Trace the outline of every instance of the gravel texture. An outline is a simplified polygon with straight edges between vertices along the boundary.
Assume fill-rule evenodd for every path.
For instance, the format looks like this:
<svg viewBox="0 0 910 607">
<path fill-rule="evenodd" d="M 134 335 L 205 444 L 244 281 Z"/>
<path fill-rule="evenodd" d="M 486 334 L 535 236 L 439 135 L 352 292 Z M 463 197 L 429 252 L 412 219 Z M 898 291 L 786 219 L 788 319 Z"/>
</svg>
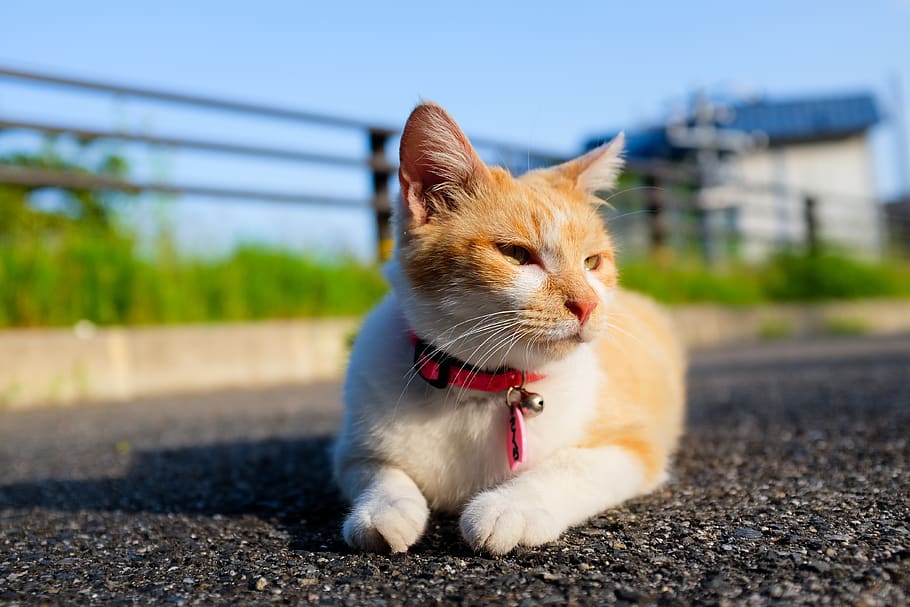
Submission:
<svg viewBox="0 0 910 607">
<path fill-rule="evenodd" d="M 657 492 L 599 516 L 552 545 L 493 559 L 471 552 L 461 540 L 454 518 L 432 518 L 427 536 L 405 556 L 365 555 L 350 552 L 340 539 L 339 528 L 345 508 L 329 481 L 326 449 L 339 417 L 338 386 L 326 385 L 148 400 L 116 405 L 0 413 L 0 604 L 257 604 L 392 605 L 397 604 L 538 605 L 587 604 L 904 605 L 910 598 L 910 336 L 780 344 L 705 352 L 695 356 L 690 378 L 690 421 L 671 482 Z"/>
</svg>

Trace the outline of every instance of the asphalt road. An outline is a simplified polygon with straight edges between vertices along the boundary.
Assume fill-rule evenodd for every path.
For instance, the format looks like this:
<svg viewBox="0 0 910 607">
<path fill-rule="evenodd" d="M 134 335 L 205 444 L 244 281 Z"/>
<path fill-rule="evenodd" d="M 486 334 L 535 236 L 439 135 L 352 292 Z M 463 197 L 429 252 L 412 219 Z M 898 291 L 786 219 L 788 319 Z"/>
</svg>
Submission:
<svg viewBox="0 0 910 607">
<path fill-rule="evenodd" d="M 854 339 L 717 350 L 696 355 L 690 375 L 689 429 L 677 458 L 675 478 L 660 491 L 603 514 L 551 546 L 492 559 L 472 552 L 461 541 L 454 518 L 432 518 L 427 537 L 404 556 L 352 554 L 339 538 L 344 507 L 328 479 L 326 450 L 339 416 L 338 387 L 329 385 L 146 400 L 126 404 L 24 412 L 0 412 L 0 604 L 176 604 L 271 603 L 343 605 L 446 604 L 486 605 L 609 604 L 749 604 L 906 605 L 910 596 L 910 337 Z"/>
</svg>

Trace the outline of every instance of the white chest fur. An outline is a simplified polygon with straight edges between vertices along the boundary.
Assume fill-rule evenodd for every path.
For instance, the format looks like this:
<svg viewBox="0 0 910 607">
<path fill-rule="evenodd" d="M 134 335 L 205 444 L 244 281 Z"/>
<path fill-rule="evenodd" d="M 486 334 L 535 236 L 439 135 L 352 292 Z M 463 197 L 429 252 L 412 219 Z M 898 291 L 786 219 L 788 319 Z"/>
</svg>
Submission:
<svg viewBox="0 0 910 607">
<path fill-rule="evenodd" d="M 407 332 L 407 326 L 393 294 L 369 315 L 362 328 L 352 355 L 345 387 L 345 420 L 336 446 L 335 461 L 370 460 L 400 468 L 414 480 L 432 507 L 449 510 L 456 509 L 481 490 L 500 483 L 510 477 L 507 454 L 508 410 L 502 393 L 492 394 L 456 388 L 436 389 L 412 374 L 413 350 Z M 558 448 L 579 442 L 594 412 L 596 396 L 601 375 L 589 344 L 580 344 L 570 356 L 538 370 L 548 376 L 528 387 L 544 396 L 546 406 L 542 415 L 526 420 L 527 460 L 516 472 L 532 467 Z"/>
</svg>

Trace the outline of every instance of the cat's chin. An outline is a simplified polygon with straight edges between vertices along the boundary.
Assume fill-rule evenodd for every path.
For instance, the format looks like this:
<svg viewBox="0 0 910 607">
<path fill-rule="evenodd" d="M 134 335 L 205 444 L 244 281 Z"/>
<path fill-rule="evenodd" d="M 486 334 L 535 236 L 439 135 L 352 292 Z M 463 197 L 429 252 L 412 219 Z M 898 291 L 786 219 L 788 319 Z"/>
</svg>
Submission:
<svg viewBox="0 0 910 607">
<path fill-rule="evenodd" d="M 581 328 L 570 332 L 555 335 L 541 343 L 550 344 L 562 347 L 568 346 L 572 347 L 584 343 L 589 343 L 597 339 L 602 331 L 598 329 Z"/>
<path fill-rule="evenodd" d="M 538 367 L 549 362 L 556 362 L 565 358 L 572 354 L 578 347 L 589 342 L 578 333 L 568 337 L 538 342 L 536 345 L 536 359 L 537 365 L 530 365 L 533 367 Z"/>
</svg>

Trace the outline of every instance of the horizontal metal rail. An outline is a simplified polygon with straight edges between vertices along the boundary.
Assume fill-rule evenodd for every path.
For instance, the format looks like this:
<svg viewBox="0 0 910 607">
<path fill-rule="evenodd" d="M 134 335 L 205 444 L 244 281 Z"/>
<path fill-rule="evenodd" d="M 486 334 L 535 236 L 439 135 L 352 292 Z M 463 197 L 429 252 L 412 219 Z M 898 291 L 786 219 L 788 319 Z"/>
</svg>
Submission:
<svg viewBox="0 0 910 607">
<path fill-rule="evenodd" d="M 313 153 L 305 151 L 187 138 L 145 135 L 141 134 L 27 121 L 13 121 L 0 118 L 0 130 L 22 130 L 53 135 L 68 135 L 85 140 L 116 140 L 160 146 L 202 150 L 234 155 L 260 157 L 354 168 L 365 168 L 393 175 L 399 167 L 380 158 L 359 158 L 347 156 Z M 626 171 L 639 175 L 652 175 L 674 182 L 685 182 L 695 179 L 695 170 L 676 165 L 654 162 L 640 162 L 631 160 L 626 163 Z M 553 156 L 552 160 L 561 160 Z"/>
<path fill-rule="evenodd" d="M 231 112 L 249 114 L 293 121 L 308 122 L 330 126 L 363 130 L 374 130 L 392 133 L 396 130 L 364 121 L 275 106 L 234 101 L 221 98 L 181 93 L 170 91 L 131 86 L 94 80 L 80 79 L 45 73 L 18 70 L 0 66 L 0 76 L 68 88 L 76 88 L 125 96 L 142 98 L 178 104 L 205 107 Z"/>
<path fill-rule="evenodd" d="M 84 140 L 117 140 L 141 143 L 158 146 L 166 146 L 209 151 L 236 155 L 265 157 L 284 160 L 358 168 L 369 168 L 375 170 L 391 172 L 397 170 L 397 167 L 379 159 L 323 154 L 295 150 L 186 138 L 147 135 L 117 131 L 93 129 L 27 121 L 18 121 L 0 119 L 0 130 L 20 130 L 35 131 L 50 135 L 69 135 Z"/>
<path fill-rule="evenodd" d="M 276 106 L 163 90 L 14 69 L 0 65 L 0 80 L 18 80 L 31 85 L 55 87 L 69 91 L 145 100 L 159 104 L 169 104 L 331 128 L 350 129 L 366 136 L 368 148 L 364 156 L 344 155 L 265 145 L 180 136 L 151 135 L 122 130 L 74 126 L 43 121 L 19 120 L 7 114 L 0 119 L 0 131 L 21 130 L 36 133 L 71 136 L 81 140 L 113 140 L 158 147 L 165 147 L 355 169 L 365 169 L 372 177 L 372 195 L 367 199 L 297 192 L 286 192 L 190 184 L 171 184 L 159 182 L 144 182 L 84 172 L 44 169 L 0 164 L 0 183 L 20 185 L 31 188 L 47 187 L 121 192 L 134 194 L 149 192 L 170 195 L 192 195 L 235 200 L 257 200 L 284 203 L 352 207 L 374 210 L 376 219 L 379 256 L 385 259 L 391 250 L 392 236 L 389 220 L 393 204 L 390 183 L 398 167 L 385 154 L 402 129 L 366 121 Z M 486 138 L 472 137 L 471 141 L 483 152 L 497 154 L 498 160 L 510 167 L 522 166 L 526 158 L 529 166 L 552 165 L 566 160 L 566 155 Z M 692 183 L 698 181 L 698 174 L 689 168 L 662 162 L 646 162 L 630 160 L 625 169 L 654 183 Z"/>
<path fill-rule="evenodd" d="M 686 184 L 694 182 L 697 178 L 698 174 L 694 167 L 676 164 L 664 161 L 644 161 L 633 159 L 627 159 L 624 165 L 624 172 L 630 173 L 639 176 L 649 176 L 653 177 L 676 184 Z"/>
<path fill-rule="evenodd" d="M 47 85 L 80 89 L 117 95 L 155 100 L 176 104 L 210 108 L 225 111 L 299 122 L 307 122 L 326 126 L 355 129 L 390 136 L 400 133 L 402 129 L 366 121 L 276 106 L 235 101 L 221 98 L 125 85 L 115 83 L 62 76 L 48 73 L 18 70 L 0 65 L 0 77 L 23 80 Z M 493 149 L 505 154 L 516 155 L 529 155 L 537 160 L 558 161 L 564 157 L 549 151 L 532 149 L 528 146 L 482 138 L 471 137 L 471 141 L 477 146 Z"/>
<path fill-rule="evenodd" d="M 49 187 L 114 191 L 134 194 L 149 192 L 173 195 L 193 195 L 249 201 L 260 200 L 285 203 L 323 205 L 336 205 L 369 209 L 369 200 L 316 194 L 223 188 L 213 186 L 182 184 L 167 184 L 151 182 L 141 182 L 100 175 L 29 168 L 6 165 L 0 165 L 0 183 L 37 187 Z"/>
</svg>

